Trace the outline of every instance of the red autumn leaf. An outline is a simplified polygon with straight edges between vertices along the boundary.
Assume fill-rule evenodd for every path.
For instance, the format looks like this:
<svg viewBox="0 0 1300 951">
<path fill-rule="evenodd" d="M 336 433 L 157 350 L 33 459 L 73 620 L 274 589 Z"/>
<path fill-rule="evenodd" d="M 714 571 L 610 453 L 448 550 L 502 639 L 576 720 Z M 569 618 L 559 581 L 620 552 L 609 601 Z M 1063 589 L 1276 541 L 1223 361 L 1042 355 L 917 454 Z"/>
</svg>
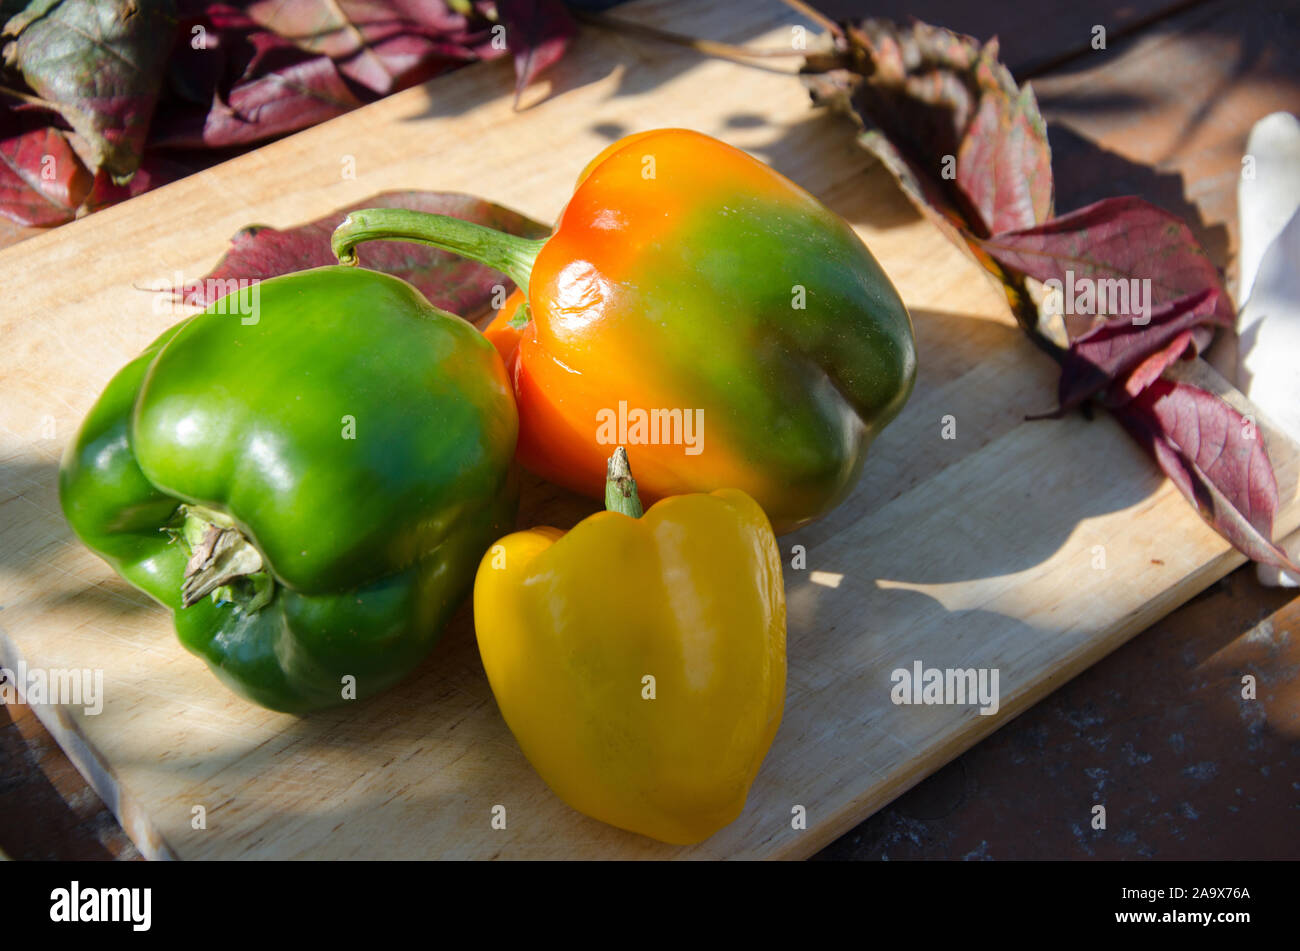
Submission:
<svg viewBox="0 0 1300 951">
<path fill-rule="evenodd" d="M 232 88 L 225 101 L 214 102 L 196 135 L 190 137 L 176 136 L 167 140 L 167 145 L 220 147 L 251 144 L 314 125 L 352 110 L 362 104 L 342 81 L 332 61 L 324 57 L 314 57 L 283 66 L 272 73 L 241 81 Z"/>
<path fill-rule="evenodd" d="M 441 0 L 314 0 L 257 0 L 247 5 L 248 16 L 263 28 L 308 52 L 329 57 L 346 77 L 379 96 L 427 78 L 449 65 L 494 57 L 502 52 L 491 45 L 488 24 L 477 17 L 472 20 L 451 8 Z"/>
<path fill-rule="evenodd" d="M 1030 88 L 1019 89 L 1008 71 L 997 61 L 997 40 L 981 45 L 976 39 L 922 23 L 900 26 L 884 20 L 869 19 L 844 24 L 832 54 L 810 57 L 803 73 L 815 100 L 845 109 L 858 118 L 864 131 L 860 141 L 884 161 L 919 208 L 958 230 L 983 237 L 995 230 L 1030 227 L 1051 216 L 1052 182 L 1046 128 Z"/>
<path fill-rule="evenodd" d="M 24 226 L 52 226 L 72 220 L 91 187 L 92 178 L 60 129 L 45 127 L 17 134 L 0 141 L 0 214 Z"/>
<path fill-rule="evenodd" d="M 241 11 L 219 4 L 212 4 L 200 15 L 182 23 L 182 36 L 189 40 L 179 44 L 169 69 L 170 86 L 175 96 L 162 104 L 149 145 L 172 148 L 216 148 L 252 144 L 307 127 L 342 114 L 361 105 L 329 56 L 306 54 L 291 42 L 264 29 Z"/>
<path fill-rule="evenodd" d="M 999 234 L 979 242 L 981 248 L 1002 265 L 1041 281 L 1052 279 L 1062 281 L 1151 280 L 1152 306 L 1163 304 L 1209 287 L 1219 292 L 1215 312 L 1216 323 L 1231 327 L 1236 319 L 1230 296 L 1224 290 L 1218 271 L 1183 220 L 1137 197 L 1128 196 L 1103 200 L 1029 229 Z"/>
<path fill-rule="evenodd" d="M 1180 357 L 1193 356 L 1207 347 L 1216 326 L 1232 327 L 1236 318 L 1216 268 L 1182 221 L 1137 198 L 1112 199 L 1051 219 L 1052 180 L 1045 126 L 1030 89 L 1020 90 L 996 58 L 997 47 L 921 23 L 903 27 L 879 19 L 840 23 L 831 30 L 833 52 L 807 56 L 802 72 L 815 102 L 849 112 L 860 124 L 859 142 L 879 157 L 914 204 L 1001 282 L 1017 321 L 1033 341 L 1062 364 L 1057 415 L 1094 397 L 1111 409 L 1224 537 L 1252 558 L 1277 563 L 1286 558 L 1269 540 L 1277 500 L 1275 480 L 1261 442 L 1245 445 L 1225 435 L 1221 454 L 1210 453 L 1215 426 L 1224 432 L 1241 418 L 1219 397 L 1163 380 L 1161 375 Z M 1057 280 L 1069 302 L 1079 281 L 1092 290 L 1092 305 L 1081 327 L 1067 319 L 1067 342 L 1042 321 L 1026 279 Z M 1132 280 L 1151 282 L 1140 305 L 1134 303 Z M 1151 320 L 1144 325 L 1132 318 L 1149 308 Z"/>
<path fill-rule="evenodd" d="M 515 100 L 516 106 L 524 89 L 540 74 L 562 58 L 577 27 L 561 0 L 497 0 L 497 12 L 506 28 L 506 43 L 513 56 L 516 76 Z"/>
<path fill-rule="evenodd" d="M 33 193 L 27 169 L 13 159 L 27 144 L 8 142 L 10 168 L 0 168 L 0 213 L 21 220 L 53 225 L 137 193 L 178 175 L 160 170 L 181 165 L 152 155 L 148 175 L 125 185 L 140 164 L 146 132 L 150 150 L 235 150 L 311 126 L 468 62 L 513 53 L 520 82 L 517 89 L 561 57 L 575 27 L 560 0 L 253 0 L 241 4 L 203 0 L 0 0 L 6 60 L 32 89 L 16 91 L 18 100 L 49 101 L 45 122 L 0 129 L 0 143 L 47 125 L 76 152 L 94 186 L 80 180 L 70 193 L 83 198 L 72 206 L 57 196 L 59 178 Z M 185 156 L 190 171 L 220 159 Z"/>
<path fill-rule="evenodd" d="M 138 166 L 161 85 L 164 64 L 172 46 L 176 22 L 172 0 L 62 0 L 58 3 L 36 0 L 4 25 L 5 59 L 20 71 L 24 81 L 40 98 L 56 107 L 72 129 L 88 143 L 90 165 L 105 169 L 115 180 L 127 181 Z"/>
<path fill-rule="evenodd" d="M 1072 342 L 1063 362 L 1058 392 L 1059 407 L 1051 416 L 1059 417 L 1118 382 L 1107 400 L 1108 406 L 1126 400 L 1157 377 L 1191 345 L 1192 329 L 1212 319 L 1218 293 L 1216 289 L 1206 288 L 1155 308 L 1147 315 L 1132 313 L 1108 319 Z M 1140 381 L 1140 385 L 1129 391 L 1131 384 Z"/>
<path fill-rule="evenodd" d="M 956 181 L 978 212 L 988 232 L 995 233 L 1032 226 L 1050 218 L 1053 189 L 1045 127 L 1031 89 L 1027 86 L 1012 98 L 1010 91 L 1016 88 L 1007 75 L 1009 89 L 1006 95 L 987 94 L 982 97 L 976 116 L 963 139 L 957 158 Z M 982 52 L 981 71 L 989 67 L 988 60 L 1004 74 L 1006 69 L 996 62 L 996 46 L 992 43 Z"/>
<path fill-rule="evenodd" d="M 308 268 L 337 264 L 330 242 L 332 233 L 349 211 L 373 207 L 401 208 L 448 215 L 533 239 L 548 234 L 548 228 L 517 213 L 470 195 L 428 192 L 392 192 L 375 195 L 309 223 L 284 231 L 262 226 L 245 227 L 232 238 L 232 246 L 213 271 L 200 280 L 175 289 L 183 302 L 204 307 L 229 291 L 231 280 L 260 280 Z M 371 242 L 358 249 L 359 265 L 398 276 L 417 287 L 434 305 L 471 320 L 488 311 L 497 286 L 509 287 L 508 282 L 494 270 L 462 257 L 412 242 Z"/>
<path fill-rule="evenodd" d="M 1273 521 L 1278 502 L 1277 485 L 1265 446 L 1254 425 L 1216 395 L 1188 384 L 1160 379 L 1152 383 L 1132 400 L 1114 411 L 1122 425 L 1153 454 L 1159 465 L 1205 519 L 1222 536 L 1249 558 L 1294 572 L 1300 571 L 1280 548 L 1271 542 Z"/>
<path fill-rule="evenodd" d="M 1133 398 L 1157 379 L 1177 360 L 1197 353 L 1201 347 L 1194 340 L 1196 332 L 1202 327 L 1195 327 L 1178 332 L 1164 347 L 1153 352 L 1146 357 L 1134 368 L 1114 381 L 1109 388 L 1103 401 L 1108 406 L 1120 405 Z"/>
</svg>

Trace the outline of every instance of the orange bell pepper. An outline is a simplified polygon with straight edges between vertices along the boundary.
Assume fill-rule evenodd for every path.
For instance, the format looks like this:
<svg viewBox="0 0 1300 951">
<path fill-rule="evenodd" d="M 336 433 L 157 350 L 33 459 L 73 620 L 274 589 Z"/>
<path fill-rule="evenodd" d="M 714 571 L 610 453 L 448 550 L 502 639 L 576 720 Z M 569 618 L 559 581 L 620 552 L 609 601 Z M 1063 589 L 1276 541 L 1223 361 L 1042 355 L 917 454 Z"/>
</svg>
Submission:
<svg viewBox="0 0 1300 951">
<path fill-rule="evenodd" d="M 740 150 L 696 132 L 669 128 L 630 136 L 610 146 L 586 168 L 551 237 L 533 242 L 439 216 L 389 209 L 353 212 L 335 234 L 335 251 L 346 257 L 358 241 L 380 238 L 421 241 L 475 258 L 508 273 L 520 288 L 486 331 L 512 374 L 520 418 L 519 461 L 551 481 L 599 499 L 603 490 L 606 457 L 616 443 L 635 447 L 641 491 L 647 500 L 726 487 L 740 488 L 759 502 L 780 533 L 826 513 L 854 487 L 870 442 L 901 409 L 915 382 L 915 349 L 910 317 L 884 272 L 850 227 L 801 188 Z"/>
</svg>

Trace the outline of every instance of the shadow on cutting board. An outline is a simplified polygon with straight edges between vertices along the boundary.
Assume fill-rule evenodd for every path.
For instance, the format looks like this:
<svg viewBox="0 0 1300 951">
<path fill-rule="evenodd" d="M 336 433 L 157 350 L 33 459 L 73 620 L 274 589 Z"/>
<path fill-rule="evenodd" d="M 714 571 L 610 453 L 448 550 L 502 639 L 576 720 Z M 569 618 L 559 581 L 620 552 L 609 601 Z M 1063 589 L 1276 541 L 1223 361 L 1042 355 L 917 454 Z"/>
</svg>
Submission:
<svg viewBox="0 0 1300 951">
<path fill-rule="evenodd" d="M 0 510 L 0 537 L 6 537 L 6 544 L 0 546 L 0 571 L 16 579 L 40 579 L 38 591 L 48 608 L 102 611 L 115 615 L 147 610 L 155 603 L 111 572 L 101 584 L 87 585 L 72 574 L 51 571 L 41 554 L 52 546 L 79 544 L 62 516 L 58 498 L 58 465 L 53 462 L 29 462 L 0 463 L 0 485 L 5 488 L 9 508 Z M 15 598 L 18 589 L 11 580 L 0 594 L 0 605 Z"/>
<path fill-rule="evenodd" d="M 5 543 L 0 546 L 0 570 L 17 570 L 27 568 L 35 556 L 33 549 L 42 546 L 31 544 L 31 533 L 26 531 L 28 522 L 41 513 L 53 515 L 58 512 L 58 464 L 54 461 L 37 461 L 26 459 L 0 462 L 0 537 L 5 537 Z M 58 514 L 57 519 L 60 530 L 71 538 L 71 532 Z M 19 537 L 23 538 L 28 544 L 20 543 Z"/>
<path fill-rule="evenodd" d="M 189 776 L 183 793 L 162 803 L 149 817 L 180 857 L 529 858 L 589 855 L 588 848 L 628 857 L 672 857 L 683 850 L 618 830 L 576 813 L 558 800 L 528 763 L 497 710 L 478 659 L 467 609 L 461 611 L 432 655 L 411 678 L 384 695 L 340 710 L 289 720 L 267 741 L 241 741 L 236 737 L 200 754 L 152 760 L 145 746 L 131 772 L 137 777 L 156 771 Z M 900 749 L 929 742 L 934 729 L 953 730 L 952 712 L 936 706 L 898 706 L 890 703 L 890 670 L 919 658 L 930 666 L 970 666 L 984 655 L 970 646 L 987 631 L 1022 642 L 1043 642 L 1043 634 L 1014 619 L 982 610 L 946 614 L 936 601 L 918 592 L 898 591 L 893 616 L 849 617 L 840 624 L 811 628 L 796 606 L 791 618 L 788 685 L 784 723 L 754 785 L 741 822 L 778 849 L 799 847 L 789 821 L 791 802 L 823 801 L 843 784 L 865 788 L 863 777 L 894 778 L 903 765 Z M 999 699 L 1005 707 L 1021 687 L 1004 666 Z M 937 630 L 921 653 L 909 633 L 920 623 Z M 207 808 L 207 829 L 193 831 L 189 812 L 196 801 Z M 491 809 L 503 804 L 510 819 L 505 830 L 490 830 Z M 828 746 L 821 733 L 833 727 L 838 740 Z M 844 677 L 846 669 L 863 671 L 858 678 Z M 989 663 L 999 663 L 989 642 Z"/>
</svg>

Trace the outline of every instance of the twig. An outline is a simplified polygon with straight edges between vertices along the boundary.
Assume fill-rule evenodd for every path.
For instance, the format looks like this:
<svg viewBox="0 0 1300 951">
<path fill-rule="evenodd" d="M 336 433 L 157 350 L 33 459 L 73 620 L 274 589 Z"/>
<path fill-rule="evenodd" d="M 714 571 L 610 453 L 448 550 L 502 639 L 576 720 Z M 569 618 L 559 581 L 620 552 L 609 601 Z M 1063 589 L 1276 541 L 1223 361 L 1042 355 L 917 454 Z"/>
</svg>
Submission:
<svg viewBox="0 0 1300 951">
<path fill-rule="evenodd" d="M 817 24 L 834 36 L 842 36 L 843 32 L 838 23 L 832 20 L 819 11 L 815 9 L 803 0 L 783 0 L 784 3 L 796 12 Z"/>
<path fill-rule="evenodd" d="M 20 101 L 54 111 L 58 112 L 58 107 L 54 104 L 38 97 L 6 86 L 0 85 L 0 95 L 8 96 L 19 100 Z"/>
</svg>

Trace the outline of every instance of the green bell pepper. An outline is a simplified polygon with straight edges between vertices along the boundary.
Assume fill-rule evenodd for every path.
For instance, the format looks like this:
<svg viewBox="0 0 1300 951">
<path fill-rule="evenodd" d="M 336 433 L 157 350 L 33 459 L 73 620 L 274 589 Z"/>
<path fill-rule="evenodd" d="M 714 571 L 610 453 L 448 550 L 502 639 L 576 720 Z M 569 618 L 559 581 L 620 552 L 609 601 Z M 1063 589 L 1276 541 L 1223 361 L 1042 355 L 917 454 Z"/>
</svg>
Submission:
<svg viewBox="0 0 1300 951">
<path fill-rule="evenodd" d="M 431 306 L 416 289 L 392 276 L 363 269 L 327 267 L 274 278 L 258 285 L 254 316 L 227 313 L 222 301 L 170 329 L 112 379 L 65 454 L 59 478 L 62 508 L 75 533 L 132 584 L 173 610 L 178 638 L 236 692 L 270 709 L 299 713 L 369 696 L 395 684 L 424 657 L 471 586 L 479 559 L 495 539 L 513 527 L 519 491 L 513 460 L 518 424 L 511 387 L 496 351 L 469 323 Z"/>
</svg>

